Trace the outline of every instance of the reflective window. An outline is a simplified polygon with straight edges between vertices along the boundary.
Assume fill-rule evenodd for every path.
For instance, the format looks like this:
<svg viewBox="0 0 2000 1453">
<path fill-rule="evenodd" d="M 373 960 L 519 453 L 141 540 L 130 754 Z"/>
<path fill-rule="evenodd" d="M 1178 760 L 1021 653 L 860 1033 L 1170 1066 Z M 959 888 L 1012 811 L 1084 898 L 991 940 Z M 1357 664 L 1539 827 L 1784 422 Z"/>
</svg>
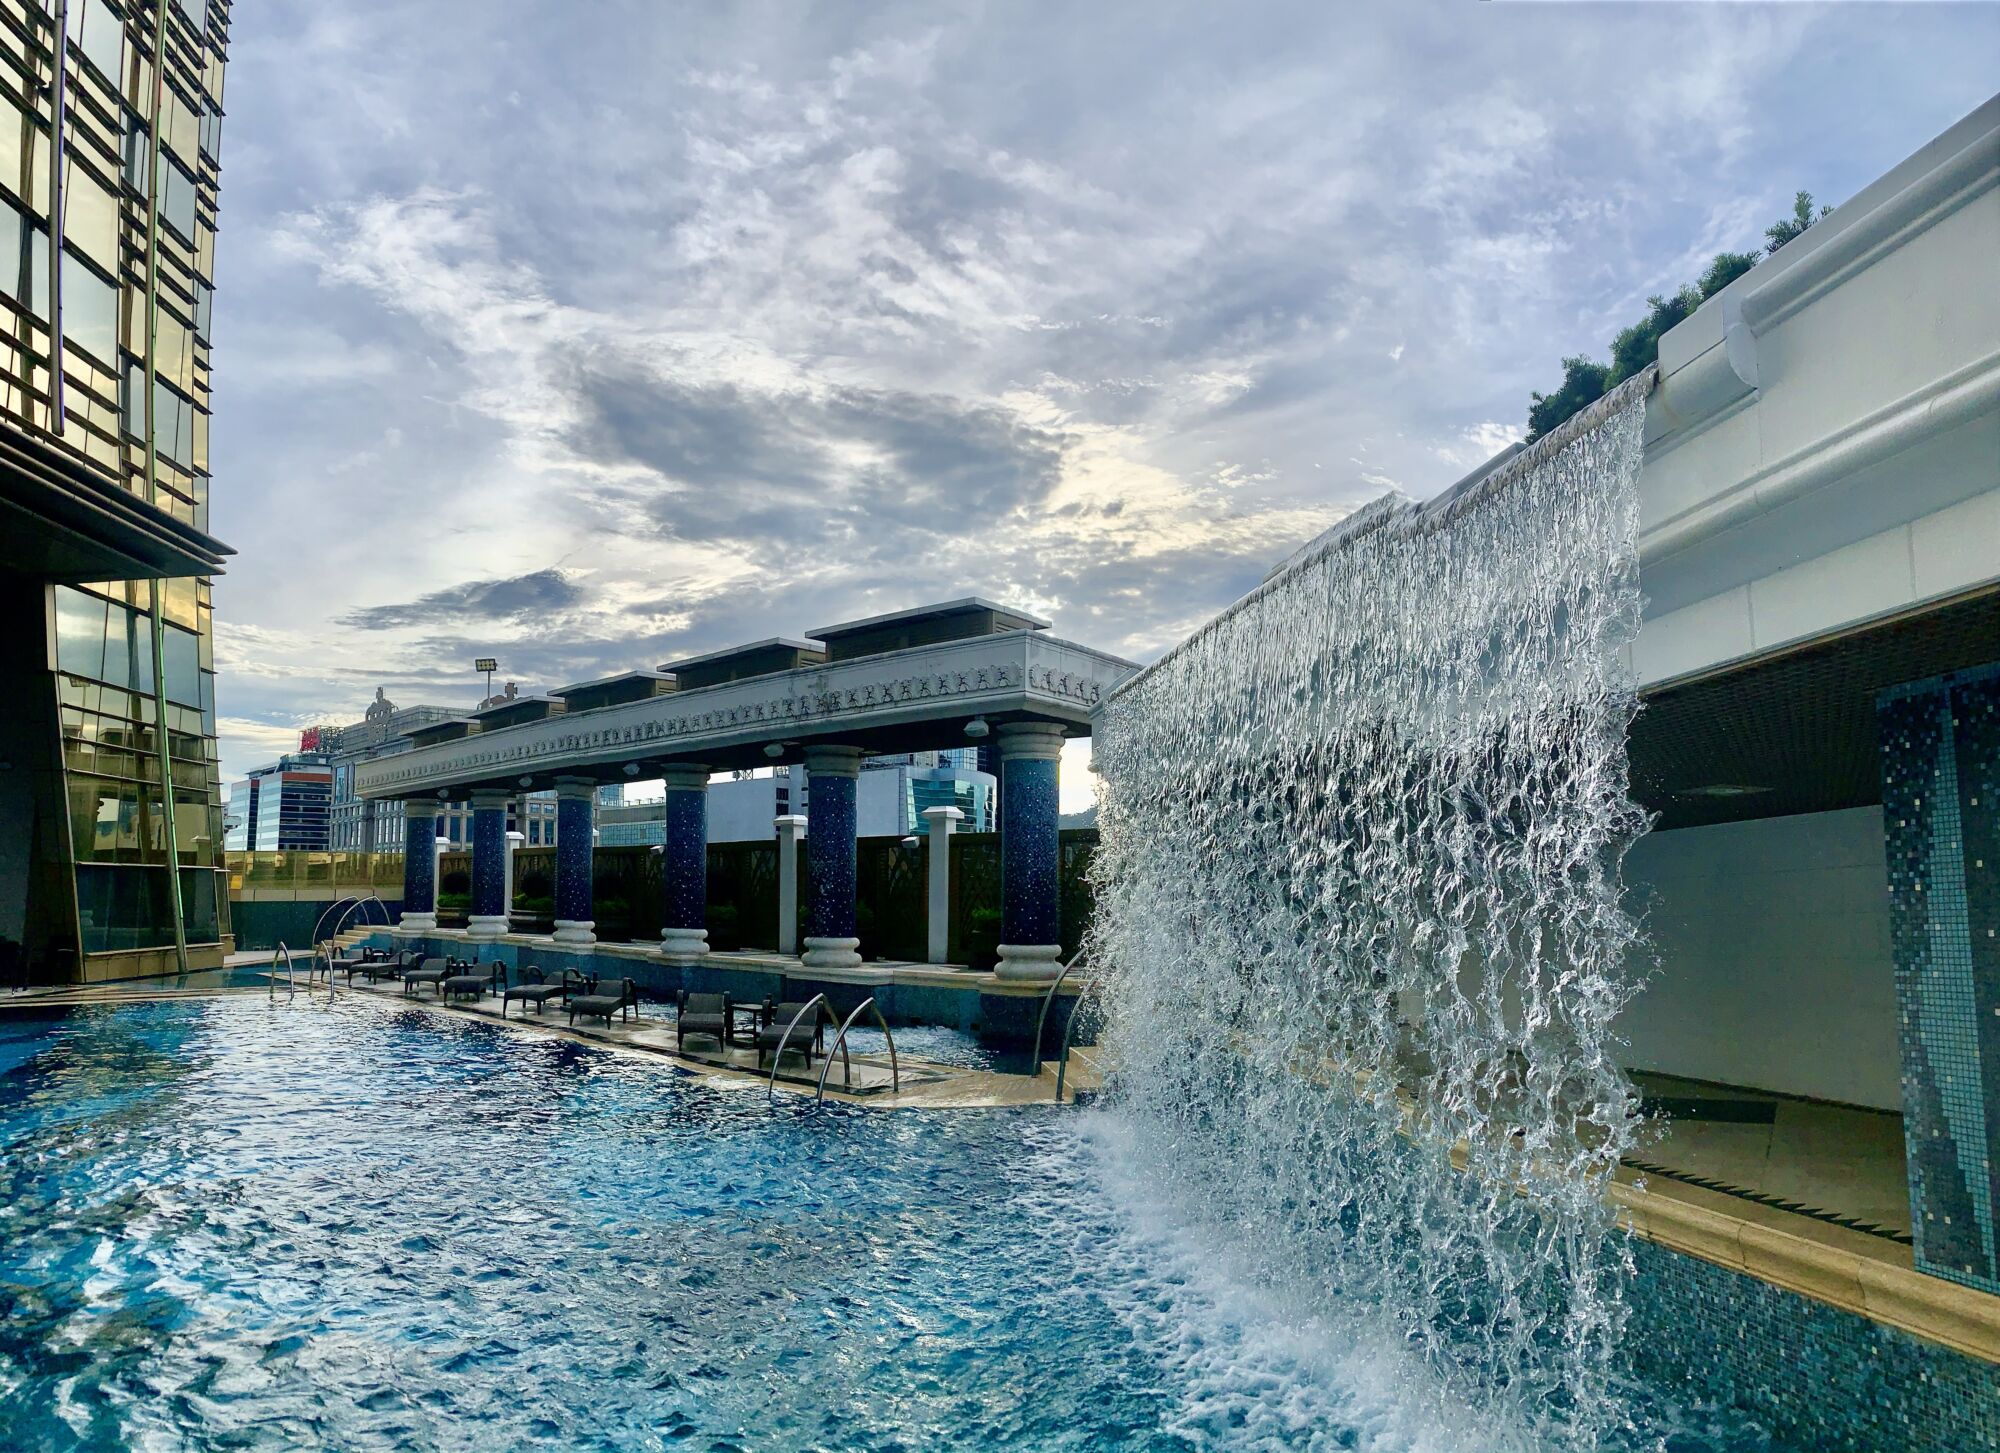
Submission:
<svg viewBox="0 0 2000 1453">
<path fill-rule="evenodd" d="M 86 170 L 70 162 L 65 165 L 65 182 L 63 199 L 65 244 L 76 248 L 97 263 L 108 273 L 115 275 L 118 267 L 119 210 L 115 197 Z"/>
<path fill-rule="evenodd" d="M 197 282 L 195 292 L 195 331 L 204 340 L 212 341 L 211 322 L 212 301 L 214 290 L 212 286 L 205 282 Z"/>
<path fill-rule="evenodd" d="M 163 185 L 160 206 L 162 220 L 172 227 L 184 241 L 193 244 L 196 240 L 196 183 L 172 156 L 163 157 L 162 179 Z"/>
<path fill-rule="evenodd" d="M 0 96 L 0 180 L 39 215 L 45 215 L 48 207 L 48 184 L 50 172 L 47 131 L 12 102 Z"/>
<path fill-rule="evenodd" d="M 167 946 L 174 942 L 167 869 L 159 868 L 79 864 L 76 875 L 84 952 Z"/>
<path fill-rule="evenodd" d="M 146 124 L 134 114 L 127 112 L 125 118 L 123 146 L 124 178 L 128 186 L 143 197 L 148 194 L 147 175 L 150 162 L 150 135 Z"/>
<path fill-rule="evenodd" d="M 123 24 L 119 14 L 102 0 L 69 0 L 67 15 L 68 37 L 106 79 L 115 84 L 120 74 L 123 38 Z"/>
<path fill-rule="evenodd" d="M 170 699 L 199 708 L 202 701 L 202 674 L 198 662 L 198 643 L 195 633 L 170 626 L 162 626 L 162 653 L 166 693 Z"/>
<path fill-rule="evenodd" d="M 48 238 L 40 226 L 31 222 L 11 203 L 0 201 L 0 292 L 29 308 L 36 316 L 45 319 L 48 315 Z"/>
<path fill-rule="evenodd" d="M 63 329 L 66 339 L 91 353 L 109 369 L 117 358 L 118 293 L 116 289 L 73 254 L 66 252 L 63 263 Z"/>
</svg>

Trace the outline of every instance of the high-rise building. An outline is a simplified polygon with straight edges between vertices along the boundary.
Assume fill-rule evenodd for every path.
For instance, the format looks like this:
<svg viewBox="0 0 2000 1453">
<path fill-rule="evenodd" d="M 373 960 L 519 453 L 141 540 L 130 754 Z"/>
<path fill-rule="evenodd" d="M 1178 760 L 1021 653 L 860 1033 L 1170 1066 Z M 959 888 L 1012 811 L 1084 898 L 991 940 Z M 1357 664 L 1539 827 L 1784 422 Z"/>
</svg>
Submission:
<svg viewBox="0 0 2000 1453">
<path fill-rule="evenodd" d="M 330 810 L 333 788 L 333 768 L 323 752 L 302 752 L 281 757 L 277 762 L 252 770 L 248 777 L 230 784 L 225 847 L 228 851 L 322 850 L 329 846 Z"/>
<path fill-rule="evenodd" d="M 230 0 L 16 0 L 0 30 L 0 592 L 9 628 L 0 634 L 0 754 L 14 769 L 0 773 L 0 958 L 33 981 L 111 978 L 220 964 L 228 934 L 227 895 L 219 887 L 222 812 L 217 774 L 210 583 L 228 549 L 207 534 L 210 328 L 221 108 Z"/>
</svg>

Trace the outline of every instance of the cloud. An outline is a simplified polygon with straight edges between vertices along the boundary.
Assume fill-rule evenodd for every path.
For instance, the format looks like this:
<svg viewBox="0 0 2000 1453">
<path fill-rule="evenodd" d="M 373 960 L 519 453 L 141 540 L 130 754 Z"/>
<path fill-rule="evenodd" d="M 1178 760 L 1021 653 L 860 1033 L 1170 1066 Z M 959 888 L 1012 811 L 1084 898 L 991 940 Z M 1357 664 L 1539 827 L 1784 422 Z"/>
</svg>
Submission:
<svg viewBox="0 0 2000 1453">
<path fill-rule="evenodd" d="M 511 620 L 565 609 L 581 601 L 583 590 L 560 570 L 548 569 L 512 578 L 470 582 L 432 592 L 411 602 L 368 606 L 353 610 L 341 618 L 342 623 L 366 630 L 383 630 L 429 624 Z"/>
<path fill-rule="evenodd" d="M 1140 658 L 1165 647 L 1389 480 L 1428 495 L 1506 445 L 1567 352 L 1598 350 L 1645 295 L 1687 279 L 1709 249 L 1748 246 L 1797 186 L 1838 202 L 1986 96 L 2000 12 L 1730 7 L 1378 7 L 1361 17 L 1296 3 L 1138 24 L 1129 7 L 1075 10 L 1055 47 L 1039 18 L 1004 7 L 799 7 L 778 27 L 739 10 L 604 0 L 581 26 L 567 8 L 433 0 L 422 28 L 388 0 L 241 7 L 233 30 L 215 316 L 213 529 L 240 550 L 216 592 L 219 695 L 235 722 L 352 719 L 381 683 L 403 704 L 470 705 L 469 656 L 494 654 L 524 686 L 546 686 L 865 613 L 977 592 L 1053 615 L 1060 635 Z M 230 726 L 225 760 L 265 748 Z"/>
</svg>

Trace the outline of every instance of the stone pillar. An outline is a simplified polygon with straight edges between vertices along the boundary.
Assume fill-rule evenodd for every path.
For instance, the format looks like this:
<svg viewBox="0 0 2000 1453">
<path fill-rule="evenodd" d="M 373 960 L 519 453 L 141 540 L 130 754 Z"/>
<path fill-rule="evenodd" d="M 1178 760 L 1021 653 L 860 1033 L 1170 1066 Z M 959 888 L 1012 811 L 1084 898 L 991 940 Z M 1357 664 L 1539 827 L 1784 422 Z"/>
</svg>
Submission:
<svg viewBox="0 0 2000 1453">
<path fill-rule="evenodd" d="M 556 780 L 556 860 L 553 937 L 556 943 L 586 945 L 594 942 L 593 875 L 593 823 L 595 782 L 588 778 L 560 777 Z"/>
<path fill-rule="evenodd" d="M 513 911 L 512 906 L 515 890 L 515 854 L 526 841 L 525 832 L 518 830 L 509 830 L 506 834 L 506 850 L 505 899 L 507 905 L 508 927 L 512 932 L 511 916 Z"/>
<path fill-rule="evenodd" d="M 2000 1293 L 2000 664 L 1889 689 L 1878 703 L 1890 934 L 1897 1002 L 1904 1131 L 1916 1269 L 1989 1292 Z"/>
<path fill-rule="evenodd" d="M 857 967 L 861 961 L 856 934 L 857 841 L 856 795 L 862 750 L 848 746 L 808 746 L 805 751 L 810 807 L 807 842 L 812 879 L 803 962 L 807 967 L 830 968 Z"/>
<path fill-rule="evenodd" d="M 949 872 L 951 838 L 964 813 L 955 806 L 926 807 L 922 814 L 928 826 L 929 845 L 927 898 L 928 930 L 928 963 L 941 964 L 948 962 L 950 885 Z"/>
<path fill-rule="evenodd" d="M 662 858 L 663 902 L 661 957 L 668 962 L 685 965 L 699 962 L 708 952 L 706 924 L 706 793 L 710 772 L 706 766 L 682 764 L 665 769 L 664 836 Z"/>
<path fill-rule="evenodd" d="M 1013 980 L 1048 980 L 1060 973 L 1060 950 L 1058 762 L 1064 738 L 1062 727 L 1052 723 L 1013 723 L 997 728 L 1002 766 L 1002 922 L 996 977 Z"/>
<path fill-rule="evenodd" d="M 781 815 L 774 819 L 777 841 L 778 865 L 778 953 L 791 956 L 798 952 L 799 938 L 798 870 L 800 837 L 807 831 L 807 818 L 802 815 Z"/>
<path fill-rule="evenodd" d="M 410 799 L 405 802 L 405 871 L 400 928 L 415 932 L 428 932 L 436 929 L 437 854 L 435 826 L 435 801 Z"/>
<path fill-rule="evenodd" d="M 496 940 L 508 930 L 508 882 L 510 862 L 506 826 L 511 794 L 503 789 L 484 789 L 472 792 L 472 893 L 467 937 L 477 940 Z"/>
</svg>

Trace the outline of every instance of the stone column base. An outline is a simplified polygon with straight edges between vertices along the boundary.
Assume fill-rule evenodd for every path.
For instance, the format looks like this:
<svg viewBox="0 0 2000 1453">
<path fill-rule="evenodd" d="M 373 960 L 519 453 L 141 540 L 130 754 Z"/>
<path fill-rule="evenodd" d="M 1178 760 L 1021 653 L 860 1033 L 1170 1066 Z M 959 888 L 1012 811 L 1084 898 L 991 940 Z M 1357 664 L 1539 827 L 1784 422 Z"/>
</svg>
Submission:
<svg viewBox="0 0 2000 1453">
<path fill-rule="evenodd" d="M 466 933 L 469 940 L 478 941 L 491 941 L 499 939 L 509 931 L 509 918 L 507 914 L 497 915 L 469 915 Z"/>
<path fill-rule="evenodd" d="M 1048 982 L 1057 978 L 1061 971 L 1061 945 L 1011 945 L 1003 944 L 998 947 L 999 959 L 995 969 L 996 978 L 1003 980 Z"/>
<path fill-rule="evenodd" d="M 815 968 L 856 968 L 863 962 L 858 952 L 859 939 L 852 937 L 836 938 L 807 936 L 804 941 L 806 950 L 802 958 L 803 966 Z"/>
<path fill-rule="evenodd" d="M 401 914 L 397 926 L 400 931 L 413 932 L 428 932 L 435 931 L 437 927 L 437 920 L 435 912 L 414 913 L 406 912 Z"/>
<path fill-rule="evenodd" d="M 554 923 L 553 941 L 557 943 L 587 945 L 595 942 L 594 921 L 578 921 L 556 919 Z"/>
<path fill-rule="evenodd" d="M 708 952 L 706 929 L 663 928 L 659 955 L 667 962 L 686 965 L 699 962 Z"/>
</svg>

